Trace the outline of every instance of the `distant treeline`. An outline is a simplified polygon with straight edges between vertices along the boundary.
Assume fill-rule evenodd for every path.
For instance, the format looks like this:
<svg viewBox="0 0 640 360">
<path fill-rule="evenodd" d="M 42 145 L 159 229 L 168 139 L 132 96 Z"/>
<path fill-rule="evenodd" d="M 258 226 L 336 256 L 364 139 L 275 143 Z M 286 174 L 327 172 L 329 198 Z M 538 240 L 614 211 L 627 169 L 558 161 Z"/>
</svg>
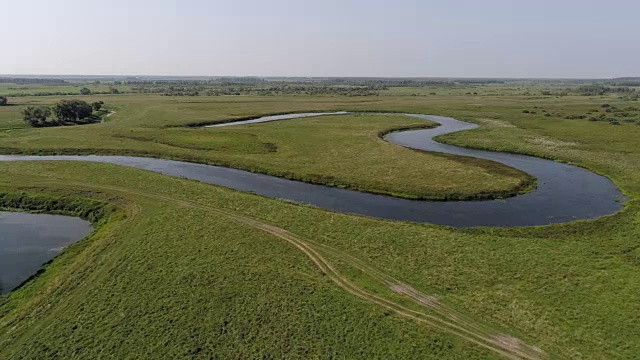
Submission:
<svg viewBox="0 0 640 360">
<path fill-rule="evenodd" d="M 124 84 L 130 86 L 132 92 L 162 94 L 166 96 L 194 96 L 203 95 L 212 96 L 235 95 L 258 95 L 262 96 L 275 95 L 330 95 L 353 96 L 374 96 L 379 95 L 380 91 L 387 90 L 391 87 L 439 87 L 450 88 L 501 83 L 505 81 L 493 79 L 458 79 L 454 81 L 445 79 L 387 79 L 365 78 L 344 78 L 308 79 L 304 78 L 273 80 L 254 77 L 221 78 L 202 80 L 145 80 L 125 81 Z M 115 85 L 123 84 L 118 81 Z"/>
<path fill-rule="evenodd" d="M 586 86 L 582 86 L 577 89 L 577 92 L 583 95 L 588 96 L 603 95 L 607 93 L 632 93 L 636 91 L 636 89 L 628 87 L 615 87 L 600 85 L 590 85 Z"/>
<path fill-rule="evenodd" d="M 60 79 L 50 79 L 28 78 L 10 78 L 0 78 L 0 83 L 28 84 L 56 85 L 61 85 L 68 84 L 68 82 L 64 80 Z"/>
<path fill-rule="evenodd" d="M 541 95 L 550 96 L 566 96 L 570 94 L 577 94 L 585 96 L 596 96 L 614 93 L 626 94 L 636 99 L 637 99 L 637 91 L 635 88 L 626 86 L 607 86 L 599 84 L 595 84 L 591 85 L 586 85 L 572 88 L 568 88 L 552 90 L 543 90 Z"/>
<path fill-rule="evenodd" d="M 365 86 L 357 87 L 340 87 L 324 86 L 302 85 L 286 85 L 262 87 L 250 87 L 245 85 L 241 86 L 222 86 L 208 88 L 204 86 L 200 87 L 183 87 L 171 86 L 167 87 L 135 88 L 131 89 L 137 92 L 148 93 L 158 93 L 167 96 L 196 96 L 200 95 L 213 96 L 244 95 L 257 95 L 261 96 L 278 95 L 331 95 L 354 96 L 374 96 L 378 95 L 378 88 Z"/>
<path fill-rule="evenodd" d="M 77 92 L 49 92 L 27 93 L 20 93 L 8 94 L 4 96 L 11 97 L 20 97 L 43 96 L 72 96 L 80 94 L 81 95 L 98 95 L 117 94 L 121 93 L 116 89 L 115 90 L 103 91 L 94 91 L 88 94 L 84 94 Z"/>
<path fill-rule="evenodd" d="M 617 86 L 636 86 L 636 87 L 640 86 L 640 80 L 615 80 L 617 81 L 613 81 L 609 82 L 610 85 Z"/>
<path fill-rule="evenodd" d="M 473 84 L 501 84 L 505 83 L 505 80 L 495 79 L 414 79 L 374 78 L 336 78 L 334 79 L 328 79 L 322 82 L 328 84 L 335 84 L 358 85 L 368 86 L 373 85 L 383 85 L 387 87 L 422 87 L 442 85 Z"/>
<path fill-rule="evenodd" d="M 219 82 L 225 84 L 257 84 L 266 82 L 267 80 L 264 79 L 259 77 L 223 77 L 216 80 Z"/>
<path fill-rule="evenodd" d="M 239 85 L 259 85 L 280 84 L 298 85 L 321 84 L 325 86 L 339 85 L 389 87 L 421 87 L 439 85 L 474 84 L 501 84 L 506 82 L 504 80 L 494 79 L 414 79 L 358 78 L 296 79 L 271 80 L 255 77 L 225 77 L 216 79 L 204 80 L 143 80 L 125 81 L 126 85 L 139 86 L 164 86 L 169 85 L 176 86 Z"/>
<path fill-rule="evenodd" d="M 179 78 L 164 79 L 140 78 L 120 78 L 108 80 L 94 80 L 89 82 L 67 81 L 62 79 L 14 78 L 0 78 L 0 82 L 8 83 L 54 85 L 72 84 L 76 86 L 91 85 L 109 85 L 108 91 L 103 88 L 92 90 L 86 87 L 79 89 L 79 93 L 64 91 L 50 91 L 38 92 L 32 89 L 19 93 L 6 95 L 11 97 L 32 96 L 55 96 L 136 93 L 157 94 L 168 96 L 218 96 L 241 95 L 271 96 L 276 95 L 325 95 L 348 96 L 377 96 L 392 88 L 467 89 L 467 95 L 477 94 L 469 88 L 479 88 L 499 84 L 517 87 L 524 84 L 528 90 L 524 95 L 541 94 L 545 96 L 560 96 L 575 95 L 594 96 L 612 93 L 620 93 L 633 100 L 637 99 L 639 92 L 632 86 L 640 86 L 640 78 L 621 78 L 605 80 L 570 79 L 506 79 L 484 78 L 351 78 L 347 77 L 329 78 L 272 78 L 250 77 L 220 77 L 199 79 Z M 433 95 L 436 92 L 422 91 Z"/>
</svg>

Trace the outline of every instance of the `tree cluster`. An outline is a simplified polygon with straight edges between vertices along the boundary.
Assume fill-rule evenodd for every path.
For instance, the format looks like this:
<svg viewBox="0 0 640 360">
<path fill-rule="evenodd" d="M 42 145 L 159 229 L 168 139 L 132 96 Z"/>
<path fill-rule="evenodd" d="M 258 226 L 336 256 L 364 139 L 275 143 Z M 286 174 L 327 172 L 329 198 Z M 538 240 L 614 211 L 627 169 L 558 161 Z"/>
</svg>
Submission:
<svg viewBox="0 0 640 360">
<path fill-rule="evenodd" d="M 90 104 L 81 100 L 61 100 L 51 107 L 43 106 L 29 106 L 23 110 L 22 114 L 25 122 L 32 127 L 40 127 L 61 126 L 85 124 L 93 123 L 101 121 L 101 117 L 105 111 L 100 109 L 104 103 L 101 101 Z"/>
<path fill-rule="evenodd" d="M 22 92 L 8 95 L 11 97 L 17 97 L 38 96 L 73 96 L 78 95 L 78 92 L 43 92 L 29 93 Z M 119 94 L 122 92 L 118 88 L 110 87 L 108 91 L 91 91 L 90 89 L 86 88 L 81 89 L 80 92 L 81 95 L 98 95 L 115 94 Z M 136 92 L 142 92 L 141 90 Z"/>
<path fill-rule="evenodd" d="M 4 106 L 8 105 L 8 98 L 5 96 L 0 96 L 0 106 Z"/>
</svg>

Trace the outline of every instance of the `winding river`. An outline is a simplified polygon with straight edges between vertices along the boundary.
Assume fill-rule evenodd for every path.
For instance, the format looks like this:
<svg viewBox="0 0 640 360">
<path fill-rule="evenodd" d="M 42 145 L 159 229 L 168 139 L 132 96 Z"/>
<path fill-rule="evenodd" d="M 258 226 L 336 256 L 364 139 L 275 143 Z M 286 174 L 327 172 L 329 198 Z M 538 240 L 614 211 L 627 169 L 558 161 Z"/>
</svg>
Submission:
<svg viewBox="0 0 640 360">
<path fill-rule="evenodd" d="M 428 223 L 458 227 L 490 226 L 495 227 L 509 227 L 543 225 L 568 222 L 580 219 L 591 219 L 614 213 L 622 208 L 625 200 L 624 196 L 609 179 L 579 167 L 530 156 L 470 149 L 438 143 L 432 139 L 439 135 L 476 128 L 476 125 L 445 117 L 416 114 L 405 115 L 441 123 L 438 128 L 403 131 L 387 134 L 384 139 L 395 144 L 415 149 L 481 158 L 502 163 L 530 174 L 537 178 L 537 188 L 529 193 L 505 199 L 477 201 L 432 201 L 410 200 L 306 183 L 224 167 L 152 158 L 121 156 L 27 156 L 0 155 L 0 161 L 46 161 L 55 160 L 84 161 L 114 164 L 147 170 L 171 176 L 181 177 L 269 197 L 290 200 L 337 212 L 363 215 L 384 219 Z M 334 114 L 347 114 L 344 112 L 331 113 L 312 113 L 271 116 L 250 120 L 225 123 L 207 126 L 211 128 Z"/>
</svg>

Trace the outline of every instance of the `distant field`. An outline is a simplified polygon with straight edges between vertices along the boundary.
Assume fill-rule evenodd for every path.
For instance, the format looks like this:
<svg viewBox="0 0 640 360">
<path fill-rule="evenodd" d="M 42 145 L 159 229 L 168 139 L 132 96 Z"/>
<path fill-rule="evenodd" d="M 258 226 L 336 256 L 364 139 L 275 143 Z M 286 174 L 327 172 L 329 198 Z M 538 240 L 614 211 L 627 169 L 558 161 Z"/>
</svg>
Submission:
<svg viewBox="0 0 640 360">
<path fill-rule="evenodd" d="M 71 93 L 80 94 L 80 89 L 84 87 L 88 88 L 93 92 L 109 92 L 110 88 L 115 88 L 122 92 L 127 92 L 131 90 L 130 86 L 123 85 L 101 84 L 97 85 L 93 84 L 61 85 L 52 85 L 46 86 L 35 84 L 14 84 L 0 83 L 0 95 L 6 95 L 13 96 L 21 94 L 33 95 L 49 93 Z"/>
<path fill-rule="evenodd" d="M 339 214 L 144 171 L 103 164 L 0 162 L 0 193 L 55 199 L 50 204 L 63 203 L 65 195 L 102 200 L 120 209 L 90 238 L 69 248 L 36 279 L 0 302 L 0 358 L 94 357 L 221 357 L 228 358 L 289 357 L 482 359 L 501 356 L 494 343 L 514 336 L 541 349 L 551 358 L 634 358 L 640 351 L 639 305 L 640 283 L 640 140 L 640 103 L 618 95 L 545 97 L 516 94 L 489 95 L 472 87 L 450 95 L 345 97 L 331 96 L 223 96 L 167 97 L 151 95 L 93 96 L 84 99 L 102 99 L 115 114 L 105 124 L 32 130 L 21 122 L 19 112 L 27 104 L 53 104 L 58 97 L 10 98 L 17 105 L 0 108 L 0 152 L 45 153 L 127 153 L 210 162 L 225 161 L 228 165 L 302 176 L 331 174 L 336 185 L 391 191 L 406 194 L 444 193 L 439 184 L 454 184 L 448 191 L 479 191 L 488 187 L 509 188 L 518 180 L 482 163 L 466 163 L 399 148 L 377 139 L 378 132 L 389 128 L 419 125 L 415 119 L 386 115 L 335 116 L 224 129 L 190 129 L 181 125 L 286 112 L 330 110 L 367 110 L 411 112 L 450 116 L 480 124 L 480 129 L 443 136 L 441 141 L 466 146 L 532 154 L 574 163 L 610 177 L 631 200 L 623 212 L 598 220 L 543 227 L 511 229 L 461 229 L 378 220 Z M 364 291 L 423 314 L 412 318 L 380 305 L 357 291 Z M 427 306 L 405 300 L 388 282 L 391 278 L 413 287 Z M 438 322 L 455 313 L 454 327 Z"/>
</svg>

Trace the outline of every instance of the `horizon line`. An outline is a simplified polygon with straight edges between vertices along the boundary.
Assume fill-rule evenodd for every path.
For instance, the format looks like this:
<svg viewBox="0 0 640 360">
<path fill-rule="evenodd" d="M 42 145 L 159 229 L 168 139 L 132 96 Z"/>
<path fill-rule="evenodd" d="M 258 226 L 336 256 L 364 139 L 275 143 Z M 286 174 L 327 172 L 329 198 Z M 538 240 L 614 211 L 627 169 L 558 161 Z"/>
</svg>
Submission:
<svg viewBox="0 0 640 360">
<path fill-rule="evenodd" d="M 298 78 L 321 79 L 339 79 L 343 78 L 350 79 L 488 79 L 511 80 L 606 80 L 630 78 L 636 78 L 640 79 L 640 76 L 591 77 L 501 77 L 479 76 L 316 76 L 306 75 L 298 76 L 276 75 L 185 75 L 134 74 L 111 74 L 107 75 L 103 74 L 0 74 L 0 77 L 8 77 L 12 78 L 21 77 L 76 77 L 97 78 L 101 77 L 106 78 L 124 78 L 128 77 L 149 78 L 156 77 L 191 78 L 262 78 L 266 79 L 273 78 L 286 78 L 293 79 Z"/>
</svg>

